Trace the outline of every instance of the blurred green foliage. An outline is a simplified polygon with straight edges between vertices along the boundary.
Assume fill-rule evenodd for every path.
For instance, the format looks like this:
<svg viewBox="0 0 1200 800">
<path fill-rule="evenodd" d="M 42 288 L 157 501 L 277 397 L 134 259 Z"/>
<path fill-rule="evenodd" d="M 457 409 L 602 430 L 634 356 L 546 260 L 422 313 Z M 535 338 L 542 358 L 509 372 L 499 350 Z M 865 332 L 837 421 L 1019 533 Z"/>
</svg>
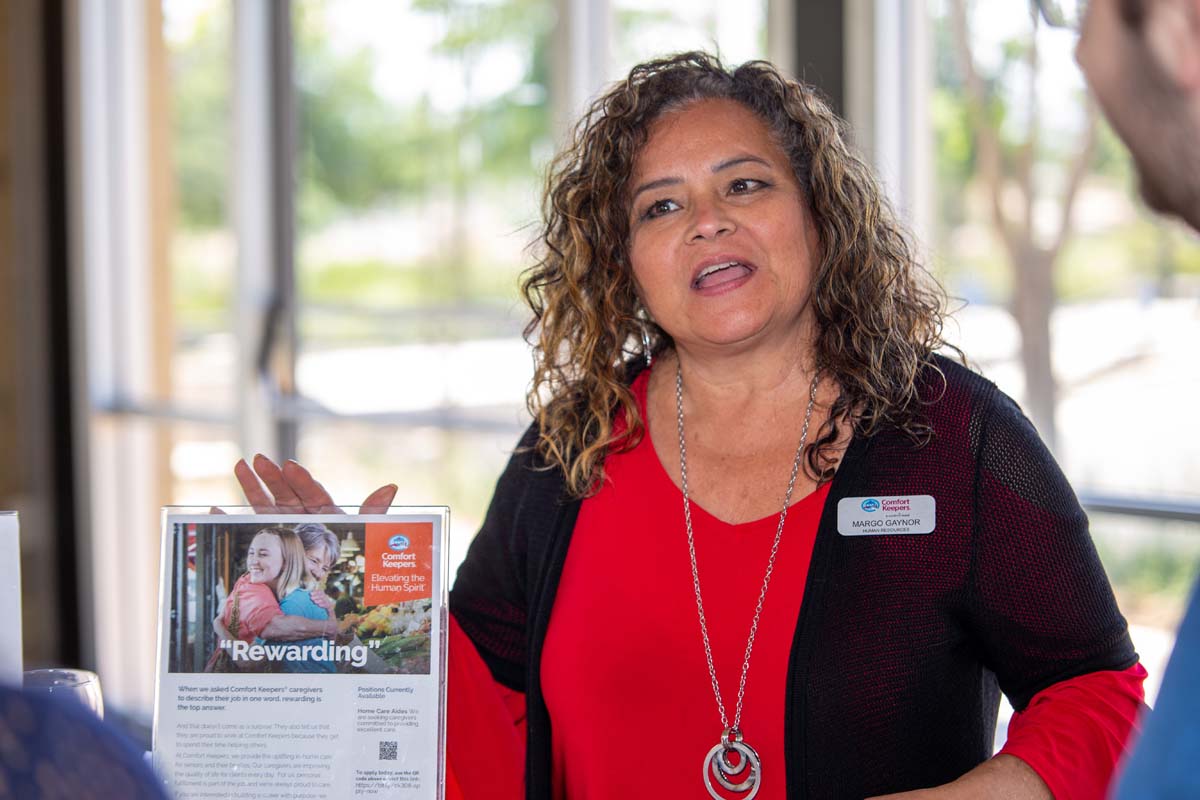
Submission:
<svg viewBox="0 0 1200 800">
<path fill-rule="evenodd" d="M 427 87 L 412 105 L 400 106 L 383 97 L 374 83 L 375 55 L 365 49 L 347 53 L 333 46 L 328 31 L 327 16 L 336 12 L 336 4 L 323 0 L 306 0 L 295 5 L 296 63 L 300 108 L 301 189 L 300 220 L 303 227 L 317 226 L 338 216 L 420 197 L 448 184 L 463 192 L 467 183 L 495 183 L 515 178 L 527 181 L 537 171 L 535 144 L 549 136 L 548 79 L 548 32 L 553 20 L 545 0 L 510 0 L 490 4 L 457 0 L 416 0 L 409 13 L 439 16 L 445 30 L 434 52 L 450 57 L 463 68 L 469 102 L 454 111 L 439 111 Z M 529 54 L 521 81 L 498 96 L 472 105 L 469 89 L 488 49 L 516 45 Z M 478 152 L 478 163 L 464 163 L 473 149 Z"/>
<path fill-rule="evenodd" d="M 1170 629 L 1178 624 L 1190 592 L 1200 573 L 1200 533 L 1193 524 L 1191 532 L 1182 536 L 1164 536 L 1156 532 L 1142 532 L 1134 545 L 1118 545 L 1105 538 L 1103 531 L 1097 534 L 1098 551 L 1123 612 L 1132 622 Z"/>
<path fill-rule="evenodd" d="M 1182 601 L 1186 598 L 1195 578 L 1200 571 L 1200 552 L 1181 552 L 1179 547 L 1149 546 L 1137 550 L 1123 558 L 1110 559 L 1110 578 L 1115 585 L 1140 594 L 1159 594 Z"/>
<path fill-rule="evenodd" d="M 171 98 L 171 145 L 180 225 L 188 229 L 208 229 L 227 224 L 227 161 L 231 146 L 232 130 L 228 122 L 232 112 L 232 36 L 230 10 L 226 4 L 216 4 L 209 11 L 198 16 L 195 25 L 188 38 L 170 48 Z"/>
<path fill-rule="evenodd" d="M 342 261 L 325 264 L 319 269 L 304 270 L 300 276 L 300 291 L 304 296 L 318 298 L 327 303 L 378 309 L 411 307 L 423 303 L 449 302 L 457 299 L 456 288 L 452 277 L 454 266 L 439 260 L 426 261 L 416 264 L 395 264 L 374 260 L 364 261 Z M 514 287 L 508 275 L 495 271 L 484 271 L 472 281 L 476 298 L 502 301 L 512 299 Z"/>
<path fill-rule="evenodd" d="M 376 58 L 370 50 L 337 48 L 329 33 L 328 17 L 338 10 L 329 0 L 302 0 L 294 4 L 295 64 L 298 97 L 300 184 L 299 214 L 301 227 L 318 226 L 340 216 L 425 195 L 434 188 L 457 181 L 501 182 L 513 178 L 527 180 L 537 173 L 539 147 L 549 136 L 549 31 L 553 21 L 551 6 L 544 0 L 511 0 L 489 3 L 454 0 L 417 0 L 410 13 L 442 16 L 446 31 L 435 49 L 466 64 L 468 82 L 489 47 L 516 46 L 528 54 L 525 76 L 500 96 L 450 112 L 437 110 L 427 90 L 408 106 L 396 105 L 381 95 L 375 83 Z M 228 5 L 219 2 L 198 17 L 189 35 L 171 48 L 173 156 L 181 225 L 187 231 L 228 225 L 227 199 L 232 106 L 232 25 Z M 479 144 L 479 163 L 462 164 L 465 141 Z"/>
</svg>

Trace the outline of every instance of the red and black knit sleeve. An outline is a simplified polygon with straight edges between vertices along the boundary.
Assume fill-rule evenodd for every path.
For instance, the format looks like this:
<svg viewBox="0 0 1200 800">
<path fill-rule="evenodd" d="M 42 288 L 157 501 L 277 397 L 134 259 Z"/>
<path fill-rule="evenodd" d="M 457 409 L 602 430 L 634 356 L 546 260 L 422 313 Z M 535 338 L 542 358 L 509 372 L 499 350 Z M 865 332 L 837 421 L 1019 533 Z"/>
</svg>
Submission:
<svg viewBox="0 0 1200 800">
<path fill-rule="evenodd" d="M 1022 711 L 1036 693 L 1062 680 L 1100 670 L 1124 670 L 1138 660 L 1089 532 L 1087 517 L 1057 464 L 1017 405 L 997 389 L 977 408 L 971 428 L 976 448 L 974 531 L 969 577 L 968 614 L 984 661 L 996 674 L 1001 688 L 1017 711 Z"/>
</svg>

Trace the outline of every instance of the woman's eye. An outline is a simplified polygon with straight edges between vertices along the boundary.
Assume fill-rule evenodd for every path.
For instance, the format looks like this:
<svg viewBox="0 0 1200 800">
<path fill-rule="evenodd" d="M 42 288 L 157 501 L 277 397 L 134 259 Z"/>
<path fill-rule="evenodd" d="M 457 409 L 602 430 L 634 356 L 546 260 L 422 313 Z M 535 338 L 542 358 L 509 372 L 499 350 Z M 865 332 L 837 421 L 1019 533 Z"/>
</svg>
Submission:
<svg viewBox="0 0 1200 800">
<path fill-rule="evenodd" d="M 660 217 L 674 210 L 677 206 L 675 202 L 671 200 L 658 200 L 650 205 L 644 213 L 642 217 L 651 219 Z"/>
<path fill-rule="evenodd" d="M 753 191 L 763 185 L 761 181 L 750 179 L 735 179 L 730 185 L 730 192 L 736 194 L 741 194 Z"/>
</svg>

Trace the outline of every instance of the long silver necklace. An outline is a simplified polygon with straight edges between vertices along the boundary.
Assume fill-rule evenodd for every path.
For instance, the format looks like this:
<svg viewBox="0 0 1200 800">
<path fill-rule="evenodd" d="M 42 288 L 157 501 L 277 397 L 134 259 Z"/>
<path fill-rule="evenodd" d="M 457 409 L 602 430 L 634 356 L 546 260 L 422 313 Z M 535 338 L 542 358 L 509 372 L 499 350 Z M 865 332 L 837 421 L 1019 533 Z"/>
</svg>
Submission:
<svg viewBox="0 0 1200 800">
<path fill-rule="evenodd" d="M 813 376 L 800 439 L 794 459 L 777 528 L 747 640 L 732 725 L 728 719 L 715 668 L 704 609 L 697 563 L 688 487 L 682 392 L 683 387 L 681 366 L 677 360 L 676 382 L 677 425 L 679 439 L 682 494 L 691 569 L 697 609 L 708 670 L 723 729 L 719 742 L 707 752 L 703 766 L 703 779 L 709 794 L 716 800 L 723 800 L 713 785 L 713 780 L 726 789 L 735 793 L 750 792 L 744 800 L 753 800 L 761 785 L 761 764 L 757 752 L 744 741 L 740 727 L 746 682 L 759 621 L 775 563 L 793 490 L 799 471 L 815 400 L 819 376 Z"/>
</svg>

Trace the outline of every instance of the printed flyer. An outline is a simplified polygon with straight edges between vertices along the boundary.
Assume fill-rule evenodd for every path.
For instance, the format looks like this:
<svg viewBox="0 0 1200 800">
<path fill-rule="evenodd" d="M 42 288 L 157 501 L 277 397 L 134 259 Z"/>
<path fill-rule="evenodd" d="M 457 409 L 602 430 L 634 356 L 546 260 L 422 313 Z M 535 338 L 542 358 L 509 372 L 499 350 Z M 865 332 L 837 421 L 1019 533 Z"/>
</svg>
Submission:
<svg viewBox="0 0 1200 800">
<path fill-rule="evenodd" d="M 189 513 L 164 508 L 158 675 L 155 706 L 154 757 L 174 796 L 183 800 L 225 798 L 441 800 L 444 782 L 446 595 L 445 535 L 448 530 L 447 508 L 403 508 L 384 515 L 274 515 Z"/>
</svg>

